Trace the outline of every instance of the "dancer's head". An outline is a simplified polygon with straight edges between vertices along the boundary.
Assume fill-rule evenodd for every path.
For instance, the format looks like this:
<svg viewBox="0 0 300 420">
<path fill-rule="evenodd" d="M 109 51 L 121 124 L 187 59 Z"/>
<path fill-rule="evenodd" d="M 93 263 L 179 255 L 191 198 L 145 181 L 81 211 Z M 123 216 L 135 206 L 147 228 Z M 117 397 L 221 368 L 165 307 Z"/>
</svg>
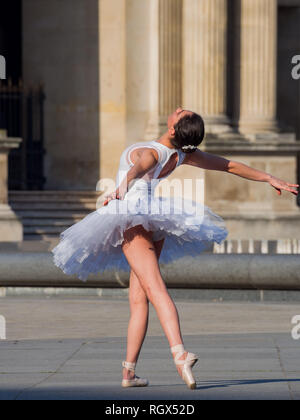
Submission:
<svg viewBox="0 0 300 420">
<path fill-rule="evenodd" d="M 168 130 L 171 142 L 175 148 L 183 150 L 186 153 L 191 153 L 197 150 L 197 148 L 202 142 L 204 138 L 205 134 L 205 129 L 204 122 L 201 116 L 191 111 L 184 110 L 180 106 L 174 113 L 169 116 L 168 121 Z M 191 146 L 188 148 L 185 146 Z"/>
</svg>

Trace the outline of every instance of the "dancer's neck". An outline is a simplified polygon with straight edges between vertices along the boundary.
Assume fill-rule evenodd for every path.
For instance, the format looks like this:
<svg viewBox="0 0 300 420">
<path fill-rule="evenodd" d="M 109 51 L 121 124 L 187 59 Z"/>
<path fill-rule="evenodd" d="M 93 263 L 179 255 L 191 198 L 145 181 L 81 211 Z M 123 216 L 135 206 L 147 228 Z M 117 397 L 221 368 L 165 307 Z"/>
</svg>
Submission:
<svg viewBox="0 0 300 420">
<path fill-rule="evenodd" d="M 174 145 L 172 144 L 171 139 L 168 132 L 167 132 L 161 136 L 157 141 L 158 142 L 166 146 L 171 149 L 175 149 Z"/>
</svg>

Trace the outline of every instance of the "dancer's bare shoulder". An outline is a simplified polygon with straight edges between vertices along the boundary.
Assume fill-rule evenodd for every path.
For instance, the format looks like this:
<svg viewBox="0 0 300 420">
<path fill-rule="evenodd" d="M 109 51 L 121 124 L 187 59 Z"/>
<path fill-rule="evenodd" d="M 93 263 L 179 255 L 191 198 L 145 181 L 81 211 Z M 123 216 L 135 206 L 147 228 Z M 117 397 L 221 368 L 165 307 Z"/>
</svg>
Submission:
<svg viewBox="0 0 300 420">
<path fill-rule="evenodd" d="M 157 150 L 150 148 L 141 147 L 136 149 L 135 149 L 131 152 L 130 157 L 131 160 L 133 164 L 135 164 L 141 160 L 148 161 L 148 162 L 157 163 L 159 159 L 159 156 Z"/>
</svg>

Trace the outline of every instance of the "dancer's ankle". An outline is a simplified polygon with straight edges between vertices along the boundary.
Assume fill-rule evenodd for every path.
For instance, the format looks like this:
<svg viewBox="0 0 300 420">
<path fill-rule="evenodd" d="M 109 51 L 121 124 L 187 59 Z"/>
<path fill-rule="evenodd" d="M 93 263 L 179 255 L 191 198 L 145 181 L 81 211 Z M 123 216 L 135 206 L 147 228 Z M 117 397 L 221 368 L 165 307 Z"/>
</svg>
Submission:
<svg viewBox="0 0 300 420">
<path fill-rule="evenodd" d="M 176 365 L 177 371 L 181 377 L 183 366 L 184 365 L 176 364 L 176 359 L 177 361 L 181 360 L 185 360 L 187 356 L 188 352 L 185 349 L 183 344 L 179 344 L 175 346 L 172 346 L 171 348 L 171 352 L 173 356 L 174 361 Z M 182 354 L 178 357 L 178 353 Z"/>
<path fill-rule="evenodd" d="M 127 379 L 130 380 L 135 378 L 135 372 L 133 372 L 133 371 L 126 368 L 123 368 L 123 379 Z"/>
</svg>

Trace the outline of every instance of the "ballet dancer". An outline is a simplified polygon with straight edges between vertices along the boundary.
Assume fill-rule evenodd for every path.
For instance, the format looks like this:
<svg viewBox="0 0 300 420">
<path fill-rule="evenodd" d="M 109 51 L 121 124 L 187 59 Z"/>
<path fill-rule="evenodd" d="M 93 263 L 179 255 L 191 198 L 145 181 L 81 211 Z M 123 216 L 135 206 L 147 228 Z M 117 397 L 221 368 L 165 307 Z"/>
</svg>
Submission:
<svg viewBox="0 0 300 420">
<path fill-rule="evenodd" d="M 155 197 L 154 192 L 159 183 L 168 177 L 181 165 L 188 165 L 207 170 L 221 171 L 253 181 L 266 183 L 274 189 L 279 196 L 285 190 L 297 196 L 299 185 L 290 183 L 239 162 L 201 151 L 199 147 L 205 136 L 205 127 L 202 117 L 196 113 L 180 107 L 168 117 L 167 130 L 158 140 L 136 143 L 128 147 L 122 154 L 116 181 L 117 187 L 115 191 L 107 196 L 103 206 L 61 234 L 60 243 L 53 249 L 54 263 L 69 275 L 77 275 L 79 279 L 86 281 L 91 273 L 100 273 L 106 270 L 125 270 L 130 273 L 129 298 L 131 315 L 128 328 L 126 360 L 122 361 L 123 373 L 122 387 L 148 386 L 148 380 L 138 377 L 135 372 L 136 366 L 147 331 L 149 314 L 149 302 L 154 307 L 170 346 L 170 350 L 179 375 L 190 389 L 196 389 L 196 382 L 192 370 L 198 359 L 198 355 L 186 351 L 181 331 L 179 316 L 176 306 L 169 294 L 161 273 L 159 263 L 169 263 L 185 256 L 197 256 L 215 242 L 220 244 L 227 237 L 228 233 L 223 219 L 204 204 L 185 199 L 173 197 Z"/>
</svg>

